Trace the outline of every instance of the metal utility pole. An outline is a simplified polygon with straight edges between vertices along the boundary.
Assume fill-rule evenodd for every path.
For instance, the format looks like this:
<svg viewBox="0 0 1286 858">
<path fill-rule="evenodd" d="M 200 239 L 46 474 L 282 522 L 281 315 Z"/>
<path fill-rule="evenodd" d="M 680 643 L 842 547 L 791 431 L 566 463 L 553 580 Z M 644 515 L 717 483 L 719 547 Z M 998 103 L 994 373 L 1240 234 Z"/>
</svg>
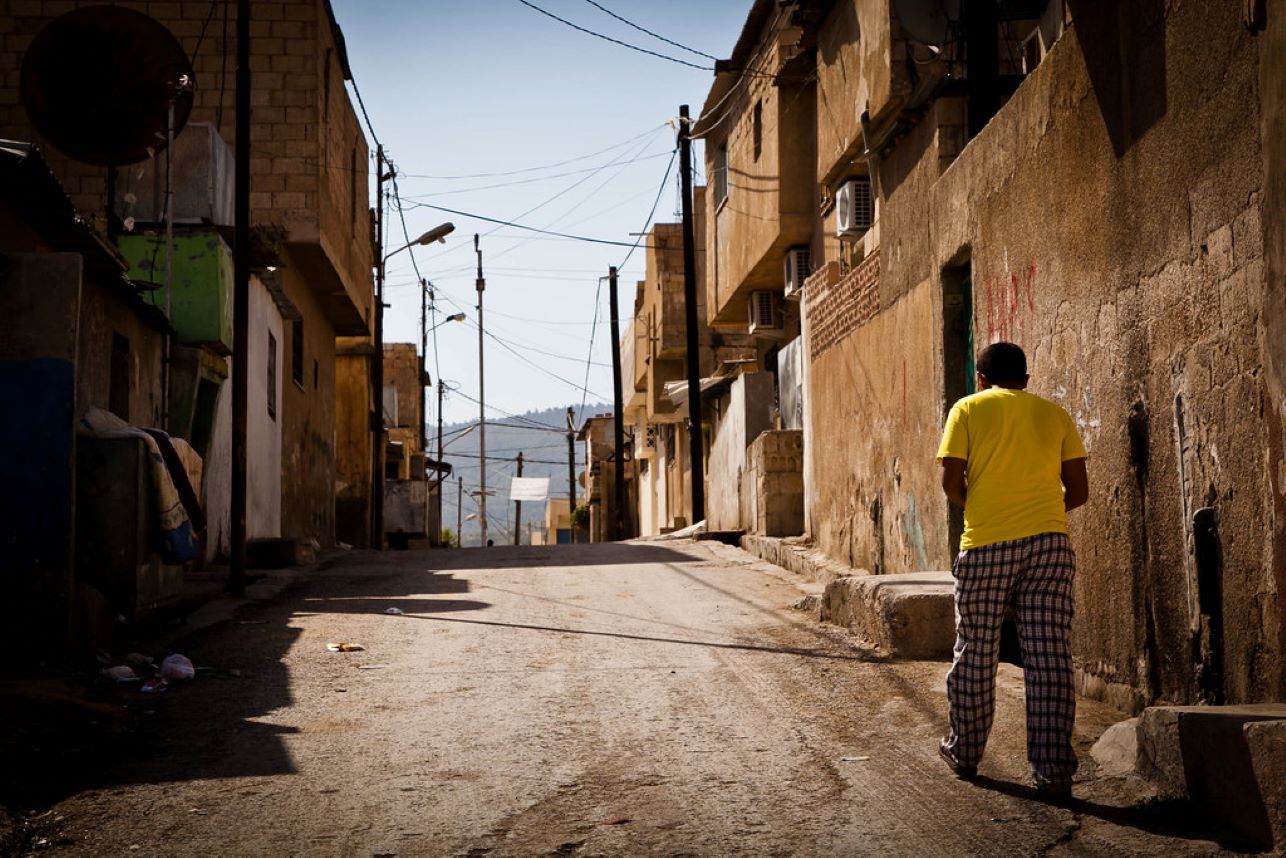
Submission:
<svg viewBox="0 0 1286 858">
<path fill-rule="evenodd" d="M 479 502 L 480 546 L 487 547 L 486 482 L 485 412 L 484 369 L 484 333 L 483 300 L 485 285 L 483 274 L 479 235 L 475 233 L 474 240 L 477 263 L 476 287 L 478 298 L 477 310 L 478 320 L 479 400 L 480 415 L 479 430 L 479 449 L 480 471 Z"/>
<path fill-rule="evenodd" d="M 457 511 L 456 548 L 462 547 L 462 524 L 463 520 L 462 511 L 463 481 L 463 477 L 458 477 Z"/>
<path fill-rule="evenodd" d="M 442 412 L 444 389 L 443 379 L 439 378 L 437 385 L 437 458 L 440 469 L 443 458 L 443 419 Z M 444 476 L 441 470 L 439 470 L 439 486 L 443 482 Z"/>
<path fill-rule="evenodd" d="M 613 394 L 614 416 L 613 432 L 614 460 L 613 474 L 614 496 L 611 539 L 618 540 L 625 538 L 625 488 L 622 375 L 620 346 L 617 268 L 611 265 L 609 272 L 610 333 L 613 368 Z"/>
<path fill-rule="evenodd" d="M 232 405 L 233 416 L 231 493 L 230 506 L 231 552 L 228 589 L 234 596 L 244 595 L 246 560 L 248 370 L 249 298 L 249 242 L 251 137 L 250 0 L 238 0 L 236 26 L 235 127 L 234 214 L 234 259 Z"/>
<path fill-rule="evenodd" d="M 377 162 L 376 281 L 374 327 L 374 352 L 372 359 L 371 376 L 375 409 L 372 418 L 371 545 L 374 550 L 383 550 L 383 497 L 384 483 L 383 460 L 383 388 L 384 384 L 383 361 L 383 323 L 385 271 L 384 248 L 384 182 L 394 176 L 393 171 L 385 172 L 386 160 L 381 146 L 377 146 Z"/>
<path fill-rule="evenodd" d="M 520 545 L 521 521 L 521 500 L 515 500 L 514 513 L 513 544 L 516 546 Z M 523 475 L 523 467 L 524 461 L 522 452 L 519 452 L 517 459 L 517 477 L 521 478 Z"/>
<path fill-rule="evenodd" d="M 692 507 L 692 524 L 704 520 L 704 477 L 700 375 L 700 361 L 694 235 L 692 204 L 692 170 L 689 110 L 688 105 L 681 105 L 679 131 L 684 282 L 690 436 L 690 472 Z"/>
<path fill-rule="evenodd" d="M 421 314 L 421 345 L 419 365 L 420 376 L 419 383 L 419 431 L 420 451 L 423 457 L 427 458 L 427 443 L 426 386 L 431 382 L 427 377 L 426 367 L 428 338 L 427 315 L 429 290 L 426 278 L 420 279 L 422 303 Z"/>
<path fill-rule="evenodd" d="M 569 518 L 575 511 L 577 503 L 575 455 L 575 437 L 574 412 L 572 407 L 567 407 L 567 433 L 569 480 L 568 486 L 569 496 Z M 573 523 L 571 527 L 572 542 L 575 543 L 576 529 Z"/>
</svg>

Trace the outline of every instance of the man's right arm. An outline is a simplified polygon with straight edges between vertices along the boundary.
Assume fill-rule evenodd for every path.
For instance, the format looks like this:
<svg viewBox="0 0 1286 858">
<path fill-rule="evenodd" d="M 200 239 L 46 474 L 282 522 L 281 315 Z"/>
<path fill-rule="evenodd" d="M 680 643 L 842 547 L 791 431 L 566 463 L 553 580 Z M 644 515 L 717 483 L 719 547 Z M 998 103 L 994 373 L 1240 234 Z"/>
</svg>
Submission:
<svg viewBox="0 0 1286 858">
<path fill-rule="evenodd" d="M 967 490 L 966 477 L 966 460 L 953 457 L 944 457 L 940 460 L 942 465 L 941 484 L 944 492 L 951 503 L 963 509 L 966 505 Z"/>
<path fill-rule="evenodd" d="M 1061 479 L 1064 489 L 1064 502 L 1066 511 L 1070 511 L 1085 504 L 1088 499 L 1088 480 L 1086 464 L 1086 459 L 1082 457 L 1063 461 L 1061 468 Z"/>
</svg>

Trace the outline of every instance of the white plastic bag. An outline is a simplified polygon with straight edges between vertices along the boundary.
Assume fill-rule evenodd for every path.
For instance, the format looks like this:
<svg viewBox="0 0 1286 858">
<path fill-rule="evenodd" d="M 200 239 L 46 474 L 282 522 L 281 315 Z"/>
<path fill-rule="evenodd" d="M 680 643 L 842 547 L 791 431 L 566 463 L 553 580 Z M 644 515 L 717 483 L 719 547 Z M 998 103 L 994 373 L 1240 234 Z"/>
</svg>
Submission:
<svg viewBox="0 0 1286 858">
<path fill-rule="evenodd" d="M 169 681 L 191 680 L 195 675 L 195 669 L 191 661 L 186 657 L 180 654 L 173 654 L 168 656 L 162 661 L 160 669 L 160 676 Z"/>
</svg>

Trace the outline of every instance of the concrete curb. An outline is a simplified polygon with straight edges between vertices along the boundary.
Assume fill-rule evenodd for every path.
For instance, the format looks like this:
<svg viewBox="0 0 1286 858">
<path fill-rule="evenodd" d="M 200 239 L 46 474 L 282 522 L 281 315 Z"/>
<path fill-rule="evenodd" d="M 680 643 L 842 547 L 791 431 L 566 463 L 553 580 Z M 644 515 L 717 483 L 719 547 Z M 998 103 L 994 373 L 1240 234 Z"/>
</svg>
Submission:
<svg viewBox="0 0 1286 858">
<path fill-rule="evenodd" d="M 954 618 L 953 581 L 949 573 L 928 572 L 838 578 L 827 585 L 821 608 L 821 619 L 850 628 L 896 658 L 907 659 L 935 659 L 951 655 L 955 637 Z"/>
<path fill-rule="evenodd" d="M 822 553 L 813 549 L 810 541 L 800 537 L 789 537 L 781 538 L 747 534 L 741 537 L 740 547 L 751 554 L 811 581 L 827 584 L 839 578 L 868 573 L 864 570 L 858 570 L 825 557 Z"/>
<path fill-rule="evenodd" d="M 741 538 L 741 548 L 751 554 L 826 587 L 820 603 L 819 619 L 846 627 L 896 658 L 915 659 L 933 659 L 949 657 L 954 644 L 954 617 L 953 580 L 949 572 L 904 573 L 874 576 L 825 557 L 806 540 L 797 537 L 779 538 L 747 534 Z"/>
</svg>

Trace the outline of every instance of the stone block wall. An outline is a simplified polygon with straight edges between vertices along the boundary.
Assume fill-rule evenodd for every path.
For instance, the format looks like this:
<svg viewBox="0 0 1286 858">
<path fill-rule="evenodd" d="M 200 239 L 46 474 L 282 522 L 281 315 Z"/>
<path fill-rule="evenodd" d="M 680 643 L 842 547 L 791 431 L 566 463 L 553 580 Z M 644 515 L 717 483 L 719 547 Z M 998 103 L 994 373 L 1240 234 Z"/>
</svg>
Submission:
<svg viewBox="0 0 1286 858">
<path fill-rule="evenodd" d="M 803 447 L 803 430 L 771 430 L 760 433 L 747 450 L 746 470 L 743 476 L 742 502 L 746 507 L 741 518 L 747 530 L 758 535 L 779 537 L 800 535 L 804 530 Z"/>
</svg>

